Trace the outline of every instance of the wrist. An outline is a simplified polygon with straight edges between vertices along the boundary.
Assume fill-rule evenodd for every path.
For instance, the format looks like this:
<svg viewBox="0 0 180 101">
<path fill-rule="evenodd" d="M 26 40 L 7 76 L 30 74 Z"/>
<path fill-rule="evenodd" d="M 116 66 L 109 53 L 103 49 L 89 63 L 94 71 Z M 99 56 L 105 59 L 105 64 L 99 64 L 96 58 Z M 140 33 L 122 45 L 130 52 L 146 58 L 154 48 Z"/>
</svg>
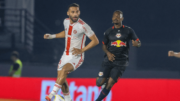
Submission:
<svg viewBox="0 0 180 101">
<path fill-rule="evenodd" d="M 107 55 L 111 52 L 108 51 L 104 53 L 108 54 Z"/>
<path fill-rule="evenodd" d="M 178 52 L 174 52 L 173 55 L 174 57 L 176 54 L 180 54 Z"/>
<path fill-rule="evenodd" d="M 56 34 L 51 34 L 50 37 L 50 39 L 52 39 L 56 38 Z"/>
<path fill-rule="evenodd" d="M 85 52 L 85 49 L 84 48 L 80 50 L 83 52 L 81 53 Z"/>
</svg>

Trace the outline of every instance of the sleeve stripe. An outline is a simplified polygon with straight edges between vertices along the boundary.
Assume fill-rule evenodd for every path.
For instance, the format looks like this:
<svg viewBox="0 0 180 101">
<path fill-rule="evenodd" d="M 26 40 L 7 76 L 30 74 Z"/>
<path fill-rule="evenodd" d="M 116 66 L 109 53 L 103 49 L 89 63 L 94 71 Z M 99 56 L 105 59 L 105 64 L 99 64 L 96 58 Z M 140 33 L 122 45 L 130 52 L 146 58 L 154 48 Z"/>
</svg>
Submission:
<svg viewBox="0 0 180 101">
<path fill-rule="evenodd" d="M 103 44 L 104 44 L 103 40 L 102 43 Z"/>
<path fill-rule="evenodd" d="M 139 38 L 137 38 L 136 41 L 139 41 Z"/>
</svg>

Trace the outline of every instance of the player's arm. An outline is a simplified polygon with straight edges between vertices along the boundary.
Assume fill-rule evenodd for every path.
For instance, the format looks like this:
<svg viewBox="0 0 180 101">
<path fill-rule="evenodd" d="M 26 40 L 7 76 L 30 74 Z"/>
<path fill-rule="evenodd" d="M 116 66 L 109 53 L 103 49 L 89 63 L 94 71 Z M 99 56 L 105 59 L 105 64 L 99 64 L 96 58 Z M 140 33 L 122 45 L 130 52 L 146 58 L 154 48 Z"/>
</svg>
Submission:
<svg viewBox="0 0 180 101">
<path fill-rule="evenodd" d="M 169 51 L 168 54 L 169 57 L 175 57 L 180 58 L 180 52 Z"/>
<path fill-rule="evenodd" d="M 96 35 L 94 34 L 90 37 L 89 38 L 91 41 L 89 44 L 82 49 L 73 48 L 72 53 L 73 51 L 73 55 L 77 55 L 82 53 L 90 49 L 99 44 L 99 41 Z"/>
<path fill-rule="evenodd" d="M 73 54 L 73 55 L 77 55 L 82 53 L 90 49 L 100 43 L 99 42 L 99 41 L 97 37 L 91 29 L 90 26 L 89 26 L 86 24 L 85 23 L 82 27 L 84 31 L 85 35 L 87 35 L 91 41 L 89 44 L 82 49 L 73 48 L 73 52 L 72 50 Z"/>
<path fill-rule="evenodd" d="M 112 62 L 115 60 L 115 55 L 108 51 L 108 50 L 107 46 L 109 42 L 108 34 L 107 30 L 104 34 L 104 37 L 102 43 L 103 44 L 102 47 L 103 51 L 107 54 L 108 60 Z"/>
<path fill-rule="evenodd" d="M 13 65 L 13 69 L 9 74 L 9 75 L 11 78 L 18 69 L 19 67 L 19 64 L 15 64 Z"/>
<path fill-rule="evenodd" d="M 132 40 L 132 45 L 135 47 L 140 47 L 141 46 L 141 42 L 135 33 L 133 29 L 129 28 L 130 34 L 130 36 Z"/>
<path fill-rule="evenodd" d="M 107 47 L 104 43 L 104 41 L 102 47 L 103 50 L 107 55 L 109 61 L 113 62 L 115 59 L 115 55 L 108 51 Z"/>
<path fill-rule="evenodd" d="M 89 44 L 82 49 L 82 52 L 84 52 L 90 49 L 99 44 L 99 41 L 96 35 L 95 34 L 90 37 L 89 38 L 91 41 Z"/>
<path fill-rule="evenodd" d="M 62 32 L 55 34 L 46 34 L 44 35 L 44 39 L 48 39 L 61 38 L 65 38 L 65 31 L 62 31 Z"/>
</svg>

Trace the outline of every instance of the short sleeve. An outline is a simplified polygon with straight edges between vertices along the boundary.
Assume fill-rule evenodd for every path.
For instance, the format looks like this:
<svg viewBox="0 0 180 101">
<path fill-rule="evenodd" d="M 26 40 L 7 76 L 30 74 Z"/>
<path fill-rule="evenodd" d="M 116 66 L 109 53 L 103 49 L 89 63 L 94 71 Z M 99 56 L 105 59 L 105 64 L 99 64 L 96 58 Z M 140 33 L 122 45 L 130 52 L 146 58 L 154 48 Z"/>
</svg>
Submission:
<svg viewBox="0 0 180 101">
<path fill-rule="evenodd" d="M 88 37 L 92 37 L 90 36 L 94 35 L 94 33 L 90 27 L 89 25 L 85 24 L 83 26 L 84 32 Z"/>
<path fill-rule="evenodd" d="M 129 28 L 130 33 L 130 37 L 132 41 L 133 40 L 139 41 L 139 39 L 132 28 Z"/>
<path fill-rule="evenodd" d="M 15 63 L 13 66 L 13 70 L 16 71 L 18 70 L 19 66 L 19 64 Z"/>
<path fill-rule="evenodd" d="M 108 33 L 106 32 L 105 31 L 104 36 L 102 43 L 105 45 L 107 45 L 109 41 L 108 37 Z"/>
</svg>

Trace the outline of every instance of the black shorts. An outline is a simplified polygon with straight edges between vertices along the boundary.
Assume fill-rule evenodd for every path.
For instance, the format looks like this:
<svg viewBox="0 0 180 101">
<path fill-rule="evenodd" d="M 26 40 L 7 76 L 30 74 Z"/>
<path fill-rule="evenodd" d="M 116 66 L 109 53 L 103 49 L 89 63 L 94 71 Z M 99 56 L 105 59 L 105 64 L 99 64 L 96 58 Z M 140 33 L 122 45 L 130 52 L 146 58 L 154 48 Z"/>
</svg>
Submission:
<svg viewBox="0 0 180 101">
<path fill-rule="evenodd" d="M 99 74 L 98 72 L 98 77 L 103 78 L 107 78 L 111 77 L 116 83 L 117 81 L 117 79 L 122 76 L 122 74 L 125 70 L 128 65 L 128 61 L 116 61 L 112 62 L 108 61 L 103 61 L 102 66 L 100 69 Z"/>
</svg>

